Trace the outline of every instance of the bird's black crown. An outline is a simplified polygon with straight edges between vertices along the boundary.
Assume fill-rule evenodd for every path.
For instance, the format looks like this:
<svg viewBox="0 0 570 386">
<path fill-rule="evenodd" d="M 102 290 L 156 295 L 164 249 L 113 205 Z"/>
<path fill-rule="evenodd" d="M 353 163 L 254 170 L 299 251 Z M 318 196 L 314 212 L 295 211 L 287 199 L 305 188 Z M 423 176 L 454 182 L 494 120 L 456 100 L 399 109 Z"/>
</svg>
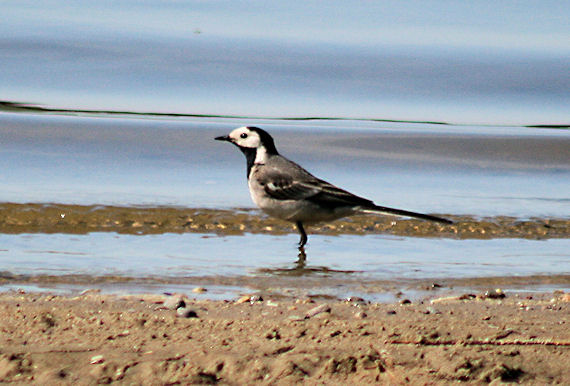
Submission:
<svg viewBox="0 0 570 386">
<path fill-rule="evenodd" d="M 251 131 L 255 132 L 259 135 L 261 143 L 265 148 L 268 154 L 272 154 L 274 155 L 278 154 L 274 141 L 272 137 L 269 133 L 262 129 L 257 127 L 252 127 L 248 126 L 247 129 Z"/>
</svg>

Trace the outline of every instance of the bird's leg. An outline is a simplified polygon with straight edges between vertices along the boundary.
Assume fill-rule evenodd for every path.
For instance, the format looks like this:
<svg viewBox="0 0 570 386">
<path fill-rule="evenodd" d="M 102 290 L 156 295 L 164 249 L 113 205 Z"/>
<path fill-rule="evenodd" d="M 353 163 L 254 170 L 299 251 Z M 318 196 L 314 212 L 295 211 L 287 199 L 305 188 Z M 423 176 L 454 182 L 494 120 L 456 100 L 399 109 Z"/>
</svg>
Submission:
<svg viewBox="0 0 570 386">
<path fill-rule="evenodd" d="M 296 269 L 301 270 L 305 268 L 306 262 L 306 254 L 304 248 L 305 247 L 299 247 L 299 250 L 298 259 L 296 263 Z"/>
<path fill-rule="evenodd" d="M 298 230 L 301 236 L 299 243 L 299 247 L 300 251 L 302 249 L 304 254 L 304 247 L 306 244 L 308 240 L 307 234 L 306 233 L 301 221 L 297 221 L 296 224 Z"/>
</svg>

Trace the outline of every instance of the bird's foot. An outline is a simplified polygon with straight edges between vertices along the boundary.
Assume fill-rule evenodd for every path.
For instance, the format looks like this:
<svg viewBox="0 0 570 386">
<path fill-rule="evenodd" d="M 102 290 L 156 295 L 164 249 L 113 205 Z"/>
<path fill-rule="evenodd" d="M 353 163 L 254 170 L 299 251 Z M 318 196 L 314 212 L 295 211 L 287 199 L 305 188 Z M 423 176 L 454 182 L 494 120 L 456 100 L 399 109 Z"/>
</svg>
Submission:
<svg viewBox="0 0 570 386">
<path fill-rule="evenodd" d="M 306 258 L 307 257 L 303 246 L 299 246 L 299 251 L 297 263 L 296 263 L 298 267 L 303 267 L 305 266 Z"/>
</svg>

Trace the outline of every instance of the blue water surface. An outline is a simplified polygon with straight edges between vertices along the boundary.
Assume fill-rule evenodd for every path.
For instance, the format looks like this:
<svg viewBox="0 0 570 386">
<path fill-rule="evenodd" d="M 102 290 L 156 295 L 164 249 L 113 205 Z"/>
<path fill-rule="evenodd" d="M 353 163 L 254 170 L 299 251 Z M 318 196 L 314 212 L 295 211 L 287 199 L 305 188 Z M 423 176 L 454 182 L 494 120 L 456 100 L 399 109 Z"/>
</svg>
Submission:
<svg viewBox="0 0 570 386">
<path fill-rule="evenodd" d="M 566 3 L 557 1 L 477 2 L 432 1 L 328 1 L 279 2 L 199 1 L 10 1 L 3 1 L 0 19 L 0 98 L 4 100 L 40 104 L 60 108 L 277 117 L 301 117 L 312 116 L 527 125 L 534 124 L 568 124 L 570 99 L 570 31 L 567 26 L 570 10 Z"/>
</svg>

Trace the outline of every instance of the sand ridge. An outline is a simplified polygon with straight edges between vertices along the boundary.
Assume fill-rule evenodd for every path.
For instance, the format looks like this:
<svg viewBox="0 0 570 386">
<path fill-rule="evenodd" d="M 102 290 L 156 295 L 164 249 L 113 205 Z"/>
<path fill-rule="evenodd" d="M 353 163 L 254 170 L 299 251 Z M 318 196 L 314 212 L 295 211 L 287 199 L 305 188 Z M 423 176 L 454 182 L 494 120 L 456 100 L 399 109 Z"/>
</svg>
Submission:
<svg viewBox="0 0 570 386">
<path fill-rule="evenodd" d="M 128 207 L 93 205 L 0 203 L 0 233 L 18 234 L 25 233 L 57 233 L 86 234 L 92 232 L 113 232 L 138 235 L 173 233 L 200 233 L 224 235 L 242 235 L 246 233 L 279 234 L 298 233 L 292 224 L 263 215 L 260 211 L 248 209 L 221 209 L 166 207 Z M 570 238 L 570 220 L 563 218 L 544 218 L 522 219 L 504 216 L 489 218 L 478 218 L 474 216 L 437 214 L 455 221 L 453 225 L 447 225 L 414 219 L 398 218 L 391 216 L 359 215 L 329 223 L 310 227 L 310 233 L 331 235 L 350 234 L 385 234 L 409 237 L 432 237 L 466 239 L 518 238 L 533 239 Z"/>
</svg>

